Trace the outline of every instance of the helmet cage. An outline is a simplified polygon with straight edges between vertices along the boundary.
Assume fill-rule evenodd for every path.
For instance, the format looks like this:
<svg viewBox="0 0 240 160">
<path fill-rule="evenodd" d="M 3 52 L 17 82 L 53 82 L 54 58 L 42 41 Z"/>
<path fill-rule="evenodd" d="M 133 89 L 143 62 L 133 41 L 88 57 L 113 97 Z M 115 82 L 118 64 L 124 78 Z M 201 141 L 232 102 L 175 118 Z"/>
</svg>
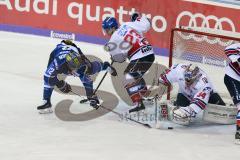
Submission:
<svg viewBox="0 0 240 160">
<path fill-rule="evenodd" d="M 187 84 L 191 84 L 198 78 L 199 72 L 199 68 L 196 66 L 192 66 L 192 64 L 190 64 L 187 68 L 185 72 L 184 73 L 184 77 L 185 81 Z"/>
<path fill-rule="evenodd" d="M 66 61 L 68 66 L 71 70 L 75 70 L 79 69 L 82 61 L 80 56 L 81 55 L 73 51 L 72 51 L 70 52 L 66 55 Z"/>
</svg>

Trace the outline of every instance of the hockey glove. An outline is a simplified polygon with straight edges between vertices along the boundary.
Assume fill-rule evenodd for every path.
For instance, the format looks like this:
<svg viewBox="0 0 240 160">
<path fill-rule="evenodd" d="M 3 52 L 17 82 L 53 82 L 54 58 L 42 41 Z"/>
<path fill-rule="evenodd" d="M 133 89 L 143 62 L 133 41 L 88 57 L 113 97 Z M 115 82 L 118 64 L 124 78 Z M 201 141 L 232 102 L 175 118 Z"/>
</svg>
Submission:
<svg viewBox="0 0 240 160">
<path fill-rule="evenodd" d="M 116 75 L 117 77 L 117 73 L 115 68 L 111 66 L 109 66 L 108 69 L 110 74 L 115 77 Z"/>
<path fill-rule="evenodd" d="M 131 17 L 131 21 L 133 22 L 139 17 L 139 13 L 133 13 Z"/>
<path fill-rule="evenodd" d="M 100 103 L 97 96 L 95 95 L 91 96 L 93 97 L 88 97 L 89 103 L 90 101 L 90 106 L 94 107 L 92 108 L 98 109 L 99 107 L 99 103 Z"/>
<path fill-rule="evenodd" d="M 109 64 L 109 62 L 104 62 L 103 65 L 103 69 L 105 69 L 113 76 L 117 76 L 117 74 L 116 69 Z"/>
<path fill-rule="evenodd" d="M 104 46 L 104 50 L 108 52 L 110 51 L 110 47 L 109 43 L 106 43 Z"/>
<path fill-rule="evenodd" d="M 67 83 L 65 81 L 61 80 L 62 81 L 59 81 L 56 85 L 59 89 L 61 92 L 65 93 L 69 93 L 71 90 L 71 86 Z"/>
</svg>

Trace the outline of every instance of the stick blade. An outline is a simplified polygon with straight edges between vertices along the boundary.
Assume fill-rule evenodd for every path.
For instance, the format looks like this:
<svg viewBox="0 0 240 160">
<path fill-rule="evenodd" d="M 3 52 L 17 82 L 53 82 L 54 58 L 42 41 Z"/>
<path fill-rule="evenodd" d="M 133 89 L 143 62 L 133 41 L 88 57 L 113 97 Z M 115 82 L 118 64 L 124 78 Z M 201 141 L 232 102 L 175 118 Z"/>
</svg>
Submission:
<svg viewBox="0 0 240 160">
<path fill-rule="evenodd" d="M 147 128 L 153 128 L 148 124 L 143 124 L 143 126 L 145 126 Z"/>
</svg>

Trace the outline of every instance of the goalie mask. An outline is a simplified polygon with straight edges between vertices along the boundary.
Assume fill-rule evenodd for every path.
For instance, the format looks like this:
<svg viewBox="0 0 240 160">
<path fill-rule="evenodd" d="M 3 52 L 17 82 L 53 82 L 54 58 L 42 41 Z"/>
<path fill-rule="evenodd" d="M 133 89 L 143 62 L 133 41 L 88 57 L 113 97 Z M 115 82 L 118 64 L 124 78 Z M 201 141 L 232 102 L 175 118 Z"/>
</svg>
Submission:
<svg viewBox="0 0 240 160">
<path fill-rule="evenodd" d="M 186 85 L 189 86 L 193 84 L 199 77 L 200 76 L 199 67 L 198 67 L 194 65 L 190 64 L 189 67 L 188 65 L 184 73 L 184 77 Z"/>
<path fill-rule="evenodd" d="M 80 54 L 79 54 L 76 52 L 73 51 L 69 52 L 66 56 L 66 62 L 68 66 L 71 70 L 75 70 L 79 69 L 82 62 L 82 58 L 81 58 Z"/>
</svg>

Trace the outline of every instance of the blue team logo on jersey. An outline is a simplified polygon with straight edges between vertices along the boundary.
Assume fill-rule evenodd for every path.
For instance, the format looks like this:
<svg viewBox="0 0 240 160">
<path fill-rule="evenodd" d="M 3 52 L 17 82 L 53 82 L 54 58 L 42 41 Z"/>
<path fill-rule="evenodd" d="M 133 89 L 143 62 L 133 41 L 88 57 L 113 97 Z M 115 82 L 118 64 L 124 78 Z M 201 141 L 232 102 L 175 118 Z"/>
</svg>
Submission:
<svg viewBox="0 0 240 160">
<path fill-rule="evenodd" d="M 123 36 L 125 36 L 127 32 L 127 27 L 128 26 L 124 25 L 118 30 L 117 34 L 118 32 L 118 35 Z"/>
<path fill-rule="evenodd" d="M 206 87 L 202 90 L 205 92 L 208 91 L 208 92 L 212 90 L 212 88 L 210 87 Z"/>
<path fill-rule="evenodd" d="M 66 56 L 66 54 L 63 54 L 58 57 L 60 59 L 64 59 Z"/>
</svg>

